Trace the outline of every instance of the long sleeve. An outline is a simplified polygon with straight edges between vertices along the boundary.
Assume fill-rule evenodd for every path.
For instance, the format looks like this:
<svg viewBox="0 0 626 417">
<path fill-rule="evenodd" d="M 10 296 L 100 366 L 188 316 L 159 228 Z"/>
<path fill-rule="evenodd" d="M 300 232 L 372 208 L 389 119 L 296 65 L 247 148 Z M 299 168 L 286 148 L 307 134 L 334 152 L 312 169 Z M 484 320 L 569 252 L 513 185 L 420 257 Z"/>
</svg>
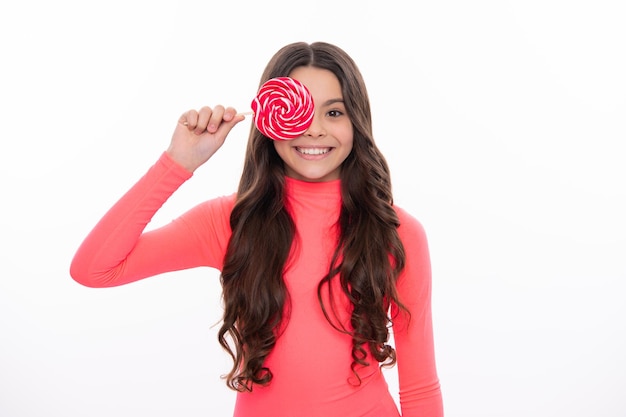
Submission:
<svg viewBox="0 0 626 417">
<path fill-rule="evenodd" d="M 402 313 L 398 316 L 393 328 L 397 352 L 397 359 L 402 417 L 443 417 L 443 402 L 436 368 L 431 307 L 431 270 L 429 250 L 426 235 L 420 223 L 401 209 L 397 209 L 401 223 L 399 233 L 405 247 L 407 260 L 405 269 L 398 281 L 398 288 L 400 300 L 410 312 L 409 318 Z"/>
<path fill-rule="evenodd" d="M 144 230 L 154 215 L 168 199 L 192 174 L 174 162 L 167 154 L 163 153 L 159 159 L 138 182 L 113 205 L 87 236 L 75 254 L 70 267 L 70 274 L 77 282 L 90 287 L 108 287 L 121 285 L 161 273 L 201 266 L 220 267 L 229 234 L 228 217 L 233 198 L 225 197 L 200 204 L 165 226 L 146 232 Z"/>
</svg>

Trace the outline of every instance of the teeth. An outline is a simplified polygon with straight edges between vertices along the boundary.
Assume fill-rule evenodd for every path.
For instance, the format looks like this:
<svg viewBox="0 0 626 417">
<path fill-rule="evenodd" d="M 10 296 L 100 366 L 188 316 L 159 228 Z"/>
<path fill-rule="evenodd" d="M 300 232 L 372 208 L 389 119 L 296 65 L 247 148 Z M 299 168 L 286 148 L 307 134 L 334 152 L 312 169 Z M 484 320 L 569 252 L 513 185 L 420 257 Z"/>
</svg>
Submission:
<svg viewBox="0 0 626 417">
<path fill-rule="evenodd" d="M 299 152 L 308 155 L 319 155 L 324 154 L 329 152 L 329 148 L 297 148 Z"/>
</svg>

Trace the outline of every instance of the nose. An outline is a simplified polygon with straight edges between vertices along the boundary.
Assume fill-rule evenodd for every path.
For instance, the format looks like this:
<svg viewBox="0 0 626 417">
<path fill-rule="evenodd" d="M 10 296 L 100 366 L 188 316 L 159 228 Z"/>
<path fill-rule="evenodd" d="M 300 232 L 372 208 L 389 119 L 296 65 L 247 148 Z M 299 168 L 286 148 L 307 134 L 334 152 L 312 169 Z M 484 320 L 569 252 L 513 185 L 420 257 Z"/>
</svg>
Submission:
<svg viewBox="0 0 626 417">
<path fill-rule="evenodd" d="M 311 138 L 318 138 L 322 137 L 326 135 L 325 129 L 323 125 L 323 121 L 321 120 L 321 116 L 317 116 L 319 115 L 315 111 L 311 124 L 305 132 L 304 136 Z"/>
</svg>

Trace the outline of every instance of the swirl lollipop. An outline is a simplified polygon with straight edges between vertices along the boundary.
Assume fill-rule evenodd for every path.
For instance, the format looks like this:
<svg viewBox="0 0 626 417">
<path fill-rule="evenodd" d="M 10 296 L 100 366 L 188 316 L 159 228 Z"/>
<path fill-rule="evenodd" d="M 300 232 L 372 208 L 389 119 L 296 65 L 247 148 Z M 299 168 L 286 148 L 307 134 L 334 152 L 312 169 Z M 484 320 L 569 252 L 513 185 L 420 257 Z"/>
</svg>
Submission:
<svg viewBox="0 0 626 417">
<path fill-rule="evenodd" d="M 305 132 L 312 123 L 314 111 L 314 105 L 312 97 L 309 91 L 300 81 L 287 77 L 277 77 L 266 81 L 259 90 L 256 98 L 252 101 L 251 106 L 254 113 L 254 121 L 257 128 L 264 135 L 274 140 L 289 140 L 297 138 Z"/>
</svg>

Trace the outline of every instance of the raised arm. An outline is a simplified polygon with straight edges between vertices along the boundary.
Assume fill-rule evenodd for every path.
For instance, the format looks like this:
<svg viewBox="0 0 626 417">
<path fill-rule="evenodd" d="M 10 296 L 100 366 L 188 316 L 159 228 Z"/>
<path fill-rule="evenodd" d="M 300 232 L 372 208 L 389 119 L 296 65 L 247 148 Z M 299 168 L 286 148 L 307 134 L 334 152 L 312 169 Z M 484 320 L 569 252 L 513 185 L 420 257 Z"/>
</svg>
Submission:
<svg viewBox="0 0 626 417">
<path fill-rule="evenodd" d="M 70 267 L 70 274 L 78 282 L 89 287 L 104 287 L 120 285 L 160 273 L 203 265 L 213 266 L 217 261 L 208 257 L 206 245 L 197 227 L 206 217 L 203 207 L 194 208 L 180 218 L 161 228 L 148 232 L 143 232 L 154 215 L 173 193 L 191 176 L 193 171 L 208 160 L 221 147 L 232 127 L 244 118 L 232 109 L 218 106 L 213 109 L 205 107 L 198 112 L 191 110 L 182 115 L 178 122 L 168 149 L 148 171 L 102 218 L 84 240 L 75 254 Z M 216 209 L 220 210 L 222 205 L 215 203 Z"/>
</svg>

